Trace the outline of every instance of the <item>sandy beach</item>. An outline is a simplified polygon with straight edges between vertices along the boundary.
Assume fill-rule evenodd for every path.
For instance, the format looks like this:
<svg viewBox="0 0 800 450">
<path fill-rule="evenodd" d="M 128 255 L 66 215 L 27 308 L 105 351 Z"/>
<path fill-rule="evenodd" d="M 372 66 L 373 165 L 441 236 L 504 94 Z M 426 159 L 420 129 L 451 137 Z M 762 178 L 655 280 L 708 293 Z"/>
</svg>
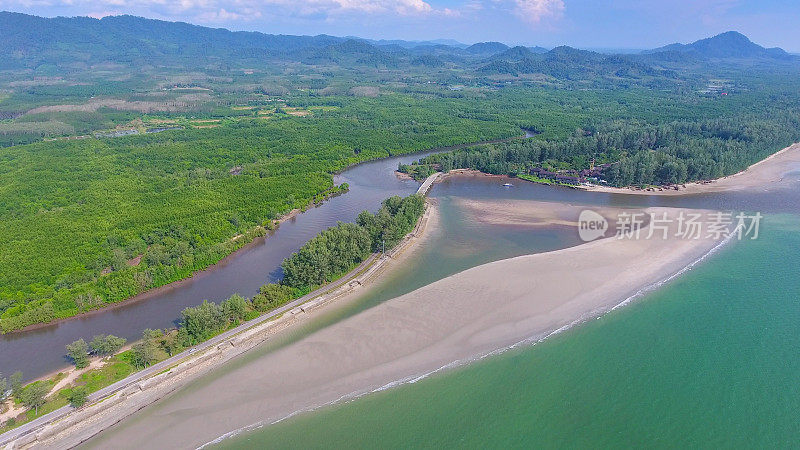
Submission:
<svg viewBox="0 0 800 450">
<path fill-rule="evenodd" d="M 100 430 L 105 430 L 86 443 L 90 446 L 120 448 L 148 445 L 196 447 L 227 433 L 256 424 L 268 424 L 295 412 L 308 410 L 378 389 L 474 359 L 522 341 L 536 340 L 607 311 L 644 288 L 669 278 L 719 245 L 716 239 L 687 240 L 679 239 L 625 240 L 609 238 L 553 252 L 519 257 L 478 266 L 436 282 L 344 320 L 284 348 L 248 362 L 225 364 L 208 360 L 191 380 L 203 381 L 200 385 L 185 387 L 190 378 L 180 377 L 151 393 L 160 401 L 135 416 L 119 421 L 155 400 L 131 405 L 124 401 L 90 421 L 45 439 L 55 447 L 75 446 Z M 494 201 L 458 200 L 468 220 L 504 226 L 537 227 L 575 227 L 580 206 L 525 200 Z M 800 145 L 794 145 L 734 176 L 673 193 L 635 192 L 648 195 L 681 194 L 733 190 L 763 190 L 779 186 L 786 173 L 800 169 Z M 614 229 L 615 208 L 594 209 L 609 220 L 609 229 Z M 396 261 L 380 270 L 385 273 L 415 252 L 405 250 Z M 645 211 L 677 215 L 679 210 L 653 207 Z M 360 292 L 337 297 L 335 305 L 354 300 Z M 280 330 L 305 317 L 305 313 L 281 325 Z M 224 380 L 213 375 L 197 379 L 201 374 L 225 372 Z M 437 228 L 434 213 L 429 227 Z M 425 239 L 415 239 L 415 247 Z"/>
<path fill-rule="evenodd" d="M 168 396 L 172 392 L 186 386 L 212 371 L 224 366 L 225 362 L 237 358 L 272 337 L 291 329 L 314 317 L 321 311 L 332 312 L 376 288 L 383 276 L 406 264 L 431 237 L 429 230 L 435 232 L 438 226 L 438 216 L 434 200 L 428 200 L 425 212 L 414 230 L 380 260 L 361 272 L 354 272 L 353 279 L 341 287 L 332 289 L 292 310 L 262 324 L 241 333 L 226 343 L 216 346 L 216 351 L 197 352 L 185 359 L 175 367 L 137 383 L 86 408 L 73 411 L 62 420 L 57 420 L 15 443 L 22 448 L 73 448 L 103 430 L 104 430 Z"/>
<path fill-rule="evenodd" d="M 46 440 L 56 447 L 76 445 L 100 430 L 105 430 L 85 444 L 91 447 L 123 448 L 150 445 L 192 448 L 231 432 L 257 424 L 268 424 L 294 413 L 309 410 L 457 365 L 518 343 L 540 339 L 552 333 L 606 312 L 638 292 L 678 273 L 717 246 L 720 240 L 709 239 L 689 240 L 674 238 L 633 240 L 608 238 L 553 252 L 519 257 L 478 266 L 441 280 L 336 323 L 286 347 L 246 362 L 222 364 L 209 360 L 192 380 L 201 382 L 185 387 L 190 381 L 184 376 L 159 389 L 158 403 L 120 422 L 122 418 L 147 405 L 120 403 L 121 415 L 115 406 L 89 422 Z M 505 226 L 536 227 L 575 227 L 581 206 L 527 200 L 487 201 L 461 199 L 459 206 L 470 220 Z M 800 145 L 792 146 L 736 175 L 677 194 L 733 190 L 763 190 L 779 185 L 785 174 L 800 168 Z M 615 208 L 593 208 L 608 219 L 610 229 L 614 229 Z M 652 208 L 644 211 L 676 217 L 680 209 Z M 357 298 L 358 292 L 338 297 L 333 304 L 344 304 Z M 415 253 L 405 250 L 395 263 L 385 266 L 383 273 Z M 306 318 L 304 313 L 280 327 Z M 429 228 L 437 227 L 434 213 Z M 225 372 L 224 378 L 213 374 Z"/>
<path fill-rule="evenodd" d="M 606 312 L 644 288 L 672 276 L 716 247 L 720 241 L 712 239 L 672 239 L 624 239 L 608 238 L 557 251 L 502 260 L 472 268 L 376 306 L 319 331 L 295 343 L 255 359 L 226 366 L 224 377 L 209 377 L 176 392 L 137 415 L 106 430 L 85 444 L 89 447 L 104 448 L 176 447 L 195 448 L 230 432 L 256 424 L 268 424 L 299 411 L 311 409 L 419 377 L 458 363 L 463 363 L 524 341 L 535 341 L 561 329 Z M 497 216 L 521 214 L 541 215 L 542 202 L 504 202 Z M 646 211 L 678 215 L 679 210 L 659 208 Z M 487 207 L 477 202 L 469 206 L 474 210 Z M 609 208 L 603 215 L 616 213 Z"/>
<path fill-rule="evenodd" d="M 458 198 L 456 202 L 461 210 L 465 213 L 467 219 L 471 221 L 494 225 L 529 227 L 550 227 L 555 226 L 578 227 L 578 215 L 584 208 L 565 203 L 560 203 L 532 200 L 494 200 L 490 201 L 475 199 Z M 614 208 L 598 207 L 591 208 L 605 217 L 612 225 L 619 210 Z"/>
<path fill-rule="evenodd" d="M 619 188 L 604 186 L 581 187 L 588 191 L 644 195 L 681 195 L 746 190 L 763 190 L 767 188 L 772 188 L 780 184 L 786 174 L 790 172 L 800 170 L 800 143 L 796 143 L 779 151 L 767 158 L 752 165 L 743 171 L 732 175 L 708 182 L 689 183 L 677 190 L 672 189 L 654 190 L 650 191 L 639 189 Z"/>
</svg>

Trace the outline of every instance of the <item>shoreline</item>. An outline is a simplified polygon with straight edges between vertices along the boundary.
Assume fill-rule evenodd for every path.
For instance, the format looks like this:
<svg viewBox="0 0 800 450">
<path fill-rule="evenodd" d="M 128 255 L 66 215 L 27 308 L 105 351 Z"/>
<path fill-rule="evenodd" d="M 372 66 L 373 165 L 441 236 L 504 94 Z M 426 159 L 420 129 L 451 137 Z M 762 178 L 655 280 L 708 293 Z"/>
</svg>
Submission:
<svg viewBox="0 0 800 450">
<path fill-rule="evenodd" d="M 520 343 L 534 341 L 611 310 L 645 288 L 672 276 L 706 255 L 719 244 L 717 240 L 621 240 L 608 238 L 552 252 L 517 257 L 477 266 L 388 301 L 321 330 L 297 342 L 230 370 L 229 376 L 239 380 L 242 388 L 229 388 L 225 400 L 210 395 L 224 387 L 224 379 L 212 380 L 190 394 L 175 396 L 150 410 L 147 416 L 120 424 L 109 434 L 101 434 L 88 444 L 100 446 L 127 441 L 134 445 L 201 445 L 235 430 L 272 423 L 300 411 L 305 411 L 369 393 L 451 367 L 458 361 L 468 362 Z M 499 279 L 508 280 L 500 285 L 494 282 Z M 655 208 L 647 211 L 664 211 L 669 209 Z"/>
<path fill-rule="evenodd" d="M 656 190 L 638 189 L 627 187 L 622 188 L 606 186 L 577 186 L 576 188 L 589 192 L 599 192 L 621 194 L 666 196 L 686 195 L 741 190 L 753 190 L 776 184 L 782 181 L 785 174 L 791 171 L 800 169 L 800 143 L 794 143 L 749 166 L 744 170 L 731 175 L 712 180 L 686 183 L 676 191 L 673 187 L 655 187 Z"/>
<path fill-rule="evenodd" d="M 418 382 L 442 372 L 463 367 L 470 364 L 526 346 L 532 346 L 542 342 L 549 338 L 592 320 L 598 319 L 624 306 L 670 282 L 723 249 L 723 247 L 730 243 L 729 239 L 721 242 L 706 253 L 677 272 L 663 279 L 642 288 L 609 309 L 581 317 L 568 324 L 544 334 L 529 337 L 502 348 L 461 360 L 451 362 L 429 372 L 392 381 L 378 388 L 364 392 L 353 392 L 328 403 L 292 412 L 285 416 L 267 423 L 255 423 L 227 433 L 198 447 L 198 449 L 203 449 L 240 435 L 280 423 L 296 416 L 317 411 L 327 407 L 345 404 L 371 394 L 380 392 L 397 387 Z"/>
<path fill-rule="evenodd" d="M 411 232 L 382 258 L 376 258 L 364 267 L 360 266 L 342 279 L 343 283 L 338 286 L 324 287 L 313 297 L 286 311 L 266 314 L 263 321 L 255 325 L 248 326 L 229 337 L 223 338 L 223 343 L 214 345 L 196 352 L 188 351 L 176 356 L 183 358 L 154 375 L 130 383 L 125 387 L 90 401 L 85 408 L 67 410 L 65 416 L 47 420 L 21 435 L 0 443 L 25 448 L 42 445 L 63 447 L 65 440 L 72 442 L 68 447 L 75 446 L 149 405 L 156 402 L 195 379 L 254 348 L 278 333 L 308 319 L 321 306 L 341 304 L 343 300 L 352 300 L 377 284 L 384 276 L 402 264 L 428 236 L 425 231 L 437 222 L 436 205 L 427 200 L 425 211 Z M 86 429 L 89 423 L 95 424 L 102 422 L 100 427 Z"/>
</svg>

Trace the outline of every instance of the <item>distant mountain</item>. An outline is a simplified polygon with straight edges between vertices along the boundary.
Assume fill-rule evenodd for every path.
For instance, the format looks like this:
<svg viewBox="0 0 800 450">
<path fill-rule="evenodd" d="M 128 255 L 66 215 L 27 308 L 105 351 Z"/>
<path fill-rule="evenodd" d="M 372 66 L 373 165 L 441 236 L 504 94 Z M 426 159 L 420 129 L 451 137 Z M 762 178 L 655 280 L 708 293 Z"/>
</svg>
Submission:
<svg viewBox="0 0 800 450">
<path fill-rule="evenodd" d="M 755 58 L 784 59 L 792 58 L 790 54 L 779 48 L 766 48 L 754 43 L 743 34 L 734 31 L 730 31 L 708 38 L 699 40 L 687 45 L 676 43 L 655 49 L 643 52 L 647 54 L 657 54 L 661 53 L 674 54 L 688 54 L 695 57 L 721 59 L 751 59 Z"/>
<path fill-rule="evenodd" d="M 764 60 L 768 64 L 785 59 L 795 61 L 800 59 L 779 49 L 765 49 L 738 33 L 730 32 L 688 44 L 673 44 L 638 55 L 612 55 L 562 46 L 550 50 L 540 47 L 508 46 L 499 42 L 481 42 L 469 46 L 444 44 L 440 41 L 379 41 L 323 35 L 313 36 L 274 35 L 255 32 L 235 32 L 178 22 L 169 22 L 130 16 L 111 16 L 99 19 L 85 17 L 63 18 L 46 18 L 0 11 L 0 70 L 32 70 L 37 74 L 62 76 L 66 73 L 94 72 L 96 65 L 110 63 L 137 70 L 146 66 L 173 71 L 200 69 L 226 70 L 256 67 L 281 70 L 284 63 L 299 63 L 332 69 L 373 68 L 381 70 L 415 67 L 458 69 L 446 76 L 542 74 L 560 80 L 578 80 L 591 82 L 607 80 L 643 80 L 648 83 L 654 78 L 676 79 L 676 73 L 690 66 L 695 67 L 722 59 L 734 61 Z M 443 76 L 444 70 L 434 72 Z"/>
<path fill-rule="evenodd" d="M 517 62 L 522 60 L 531 59 L 536 54 L 526 47 L 522 46 L 517 46 L 512 48 L 509 48 L 501 53 L 494 55 L 491 59 L 495 61 Z"/>
<path fill-rule="evenodd" d="M 130 64 L 146 59 L 149 63 L 181 59 L 185 62 L 200 63 L 210 60 L 249 59 L 259 59 L 269 56 L 280 56 L 303 49 L 324 47 L 345 41 L 344 38 L 323 35 L 309 36 L 272 35 L 254 32 L 232 32 L 228 30 L 203 27 L 180 22 L 169 22 L 130 16 L 111 16 L 99 19 L 85 17 L 65 18 L 45 18 L 17 13 L 0 12 L 0 27 L 3 43 L 0 47 L 0 67 L 6 68 L 25 67 L 36 67 L 41 64 L 64 64 L 93 63 L 108 61 Z"/>
<path fill-rule="evenodd" d="M 471 45 L 464 50 L 465 52 L 474 55 L 485 55 L 483 56 L 494 55 L 500 53 L 508 49 L 509 47 L 503 43 L 497 42 L 482 42 Z"/>
<path fill-rule="evenodd" d="M 538 73 L 565 80 L 583 80 L 608 78 L 629 79 L 640 79 L 646 77 L 658 77 L 675 78 L 674 72 L 657 69 L 629 55 L 606 55 L 595 52 L 564 46 L 557 47 L 542 54 L 533 52 L 527 48 L 519 46 L 510 49 L 489 59 L 488 63 L 479 69 L 482 73 L 517 75 Z"/>
<path fill-rule="evenodd" d="M 307 57 L 301 61 L 308 64 L 313 64 L 364 65 L 374 67 L 396 67 L 399 63 L 396 57 L 363 40 L 357 39 L 350 39 L 343 42 L 336 43 L 314 51 Z"/>
<path fill-rule="evenodd" d="M 434 40 L 417 41 L 397 40 L 366 40 L 374 45 L 383 46 L 395 45 L 407 49 L 411 49 L 423 46 L 436 46 L 440 45 L 458 48 L 466 48 L 468 46 L 458 41 L 450 39 L 438 39 Z M 348 39 L 361 39 L 357 37 L 348 37 Z"/>
</svg>

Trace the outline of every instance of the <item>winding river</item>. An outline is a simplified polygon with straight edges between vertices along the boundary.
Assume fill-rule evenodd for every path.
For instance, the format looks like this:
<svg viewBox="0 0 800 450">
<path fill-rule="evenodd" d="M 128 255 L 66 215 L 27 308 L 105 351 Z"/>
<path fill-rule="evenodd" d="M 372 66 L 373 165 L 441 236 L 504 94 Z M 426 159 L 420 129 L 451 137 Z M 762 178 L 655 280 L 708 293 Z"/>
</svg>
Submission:
<svg viewBox="0 0 800 450">
<path fill-rule="evenodd" d="M 143 329 L 173 327 L 184 307 L 197 305 L 204 300 L 220 301 L 235 293 L 252 296 L 262 284 L 280 279 L 280 262 L 317 234 L 340 221 L 352 222 L 362 210 L 377 210 L 382 200 L 393 195 L 405 196 L 415 192 L 419 184 L 415 181 L 398 179 L 394 173 L 399 163 L 408 163 L 437 151 L 431 151 L 367 162 L 353 167 L 335 176 L 335 184 L 349 183 L 350 192 L 330 200 L 284 223 L 267 237 L 260 238 L 213 267 L 189 279 L 154 290 L 135 299 L 94 313 L 29 331 L 0 336 L 0 371 L 7 374 L 20 369 L 28 380 L 68 366 L 63 346 L 80 338 L 89 339 L 96 334 L 111 333 L 132 340 L 138 339 Z M 481 243 L 492 244 L 472 256 L 439 254 L 426 259 L 431 264 L 415 270 L 414 283 L 378 291 L 375 297 L 358 305 L 360 309 L 411 290 L 456 272 L 490 261 L 523 254 L 552 250 L 578 244 L 576 237 L 554 230 L 528 234 L 507 230 L 499 237 L 496 229 L 484 230 L 464 224 L 459 225 L 458 213 L 446 200 L 453 197 L 493 199 L 522 198 L 582 204 L 637 207 L 654 206 L 676 206 L 733 210 L 759 210 L 763 212 L 800 211 L 800 199 L 795 188 L 787 191 L 791 195 L 776 195 L 772 192 L 709 194 L 679 197 L 653 197 L 585 192 L 572 189 L 548 187 L 512 180 L 516 186 L 510 189 L 501 187 L 508 180 L 501 178 L 475 177 L 450 179 L 436 186 L 430 196 L 439 199 L 442 207 L 452 209 L 444 215 L 447 234 L 441 238 L 462 249 L 473 248 Z M 355 311 L 335 313 L 327 320 L 316 321 L 315 329 Z M 311 330 L 298 330 L 299 335 Z"/>
<path fill-rule="evenodd" d="M 311 315 L 308 319 L 277 333 L 260 346 L 220 366 L 132 417 L 106 430 L 85 444 L 85 448 L 107 448 L 123 442 L 134 442 L 143 429 L 160 439 L 177 439 L 190 445 L 199 445 L 196 433 L 188 436 L 170 428 L 172 424 L 191 421 L 208 408 L 232 408 L 224 421 L 232 432 L 245 424 L 235 413 L 240 404 L 245 415 L 250 406 L 241 404 L 257 390 L 249 383 L 270 385 L 270 376 L 260 365 L 263 359 L 309 337 L 312 341 L 319 331 L 377 305 L 452 274 L 488 262 L 525 254 L 548 251 L 580 244 L 573 228 L 557 226 L 545 227 L 516 226 L 473 220 L 463 205 L 470 200 L 488 200 L 531 199 L 591 206 L 632 206 L 665 205 L 763 212 L 770 218 L 764 229 L 766 245 L 774 245 L 773 233 L 779 233 L 785 221 L 796 221 L 800 203 L 800 173 L 794 173 L 780 189 L 753 193 L 730 192 L 679 197 L 650 197 L 584 192 L 572 189 L 542 186 L 503 177 L 452 177 L 434 186 L 429 196 L 438 204 L 438 225 L 428 231 L 425 244 L 415 249 L 412 258 L 354 298 L 327 306 Z M 452 432 L 438 425 L 446 420 L 494 429 L 504 424 L 484 420 L 483 411 L 495 415 L 506 411 L 512 417 L 500 422 L 514 423 L 520 397 L 533 404 L 528 392 L 551 391 L 555 389 L 542 380 L 553 378 L 557 388 L 562 378 L 573 373 L 561 372 L 549 377 L 526 379 L 525 374 L 536 369 L 536 359 L 523 370 L 506 366 L 480 378 L 481 383 L 438 385 L 425 395 L 407 394 L 417 383 L 323 409 L 311 414 L 300 414 L 277 425 L 261 428 L 221 442 L 234 448 L 293 447 L 345 446 L 347 442 L 357 442 L 366 447 L 383 447 L 388 442 L 413 442 L 418 434 L 403 427 L 431 407 L 434 412 L 424 421 L 429 427 L 425 442 L 437 442 L 433 436 L 445 436 L 454 446 L 469 433 L 463 426 Z M 738 270 L 732 273 L 705 262 L 700 268 L 712 267 L 716 272 L 705 286 L 711 293 L 728 286 L 718 281 L 721 275 L 740 281 L 732 291 L 752 282 L 752 274 Z M 673 321 L 663 325 L 659 314 L 647 323 L 646 330 L 658 326 L 681 333 L 692 315 L 682 311 Z M 606 357 L 597 357 L 613 348 L 629 349 L 633 341 L 621 345 L 617 335 L 612 333 L 604 347 L 590 353 L 588 361 L 604 361 Z M 388 395 L 394 396 L 377 411 L 373 409 L 353 415 L 351 405 L 375 404 Z M 411 398 L 426 404 L 406 411 L 404 416 L 394 414 L 396 405 L 402 407 Z M 762 308 L 750 293 L 743 292 L 740 300 L 757 312 Z M 588 380 L 568 386 L 568 391 L 584 386 L 596 388 L 591 380 L 598 372 L 589 371 Z M 475 371 L 470 367 L 433 376 L 434 380 Z M 719 317 L 730 297 L 722 295 L 712 315 Z M 756 262 L 765 255 L 745 253 L 735 259 Z M 465 411 L 459 404 L 466 399 L 485 402 Z M 640 338 L 642 354 L 649 355 L 652 339 Z M 577 406 L 566 407 L 565 418 L 571 425 Z M 498 383 L 493 380 L 512 375 L 523 379 L 508 383 Z M 531 408 L 546 416 L 551 406 L 560 403 L 555 399 L 551 405 Z M 641 377 L 641 384 L 646 391 L 652 389 L 652 377 Z M 513 391 L 509 398 L 495 400 L 494 391 Z M 616 377 L 603 386 L 628 386 Z M 494 357 L 473 365 L 479 368 L 503 357 Z M 734 250 L 751 248 L 744 242 L 729 247 Z M 219 385 L 231 388 L 224 395 L 217 397 Z M 796 285 L 787 277 L 782 283 L 796 291 Z M 579 405 L 594 394 L 585 393 L 574 405 Z M 373 413 L 386 415 L 379 423 L 373 421 Z M 612 367 L 626 363 L 618 358 L 610 361 Z M 484 389 L 477 400 L 470 394 L 477 389 Z M 570 351 L 560 351 L 556 360 L 561 361 Z M 792 270 L 791 266 L 774 277 L 780 278 Z M 625 370 L 642 368 L 633 361 Z M 326 345 L 319 337 L 311 347 Z M 664 388 L 665 396 L 669 399 L 674 389 Z M 513 410 L 505 411 L 505 405 L 515 401 Z M 390 434 L 398 429 L 404 441 Z M 505 424 L 504 435 L 514 436 Z M 448 397 L 452 385 L 459 390 Z M 429 386 L 428 382 L 420 381 L 419 386 Z M 341 430 L 359 428 L 352 433 Z M 622 308 L 626 313 L 637 308 Z M 573 430 L 568 425 L 557 429 Z M 711 304 L 706 297 L 701 304 Z M 715 257 L 714 262 L 728 259 Z M 614 414 L 607 415 L 614 423 Z M 685 293 L 675 298 L 687 298 Z M 664 424 L 660 416 L 657 425 Z M 301 409 L 310 405 L 296 405 Z M 737 309 L 731 314 L 738 317 Z"/>
<path fill-rule="evenodd" d="M 110 333 L 131 340 L 137 340 L 144 329 L 173 327 L 183 308 L 199 304 L 205 299 L 218 302 L 235 293 L 247 296 L 253 296 L 263 284 L 280 279 L 280 263 L 288 256 L 321 231 L 335 225 L 338 221 L 353 222 L 362 210 L 376 211 L 384 199 L 393 195 L 407 196 L 415 192 L 420 184 L 416 181 L 398 179 L 394 173 L 400 163 L 408 163 L 433 152 L 424 152 L 363 163 L 350 168 L 334 178 L 335 184 L 348 183 L 351 190 L 345 195 L 338 196 L 287 221 L 268 236 L 256 240 L 211 268 L 196 274 L 191 278 L 156 289 L 129 301 L 66 321 L 27 331 L 0 336 L 0 372 L 7 374 L 20 370 L 27 379 L 37 378 L 67 366 L 64 345 L 81 338 L 90 339 L 95 335 Z"/>
</svg>

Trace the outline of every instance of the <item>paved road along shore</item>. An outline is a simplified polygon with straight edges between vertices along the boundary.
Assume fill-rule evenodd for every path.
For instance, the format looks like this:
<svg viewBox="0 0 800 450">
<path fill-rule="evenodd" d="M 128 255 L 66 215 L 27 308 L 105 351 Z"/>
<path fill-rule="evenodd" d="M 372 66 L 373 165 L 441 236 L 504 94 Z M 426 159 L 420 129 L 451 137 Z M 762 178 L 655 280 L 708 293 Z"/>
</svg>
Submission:
<svg viewBox="0 0 800 450">
<path fill-rule="evenodd" d="M 264 327 L 268 328 L 285 314 L 293 315 L 307 311 L 356 288 L 374 275 L 386 260 L 387 256 L 373 253 L 347 275 L 281 307 L 269 313 L 247 322 L 168 359 L 147 368 L 90 395 L 88 401 L 89 406 L 79 410 L 66 406 L 38 418 L 24 425 L 0 435 L 0 445 L 12 448 L 26 447 L 59 433 L 71 426 L 70 416 L 80 416 L 97 414 L 106 408 L 125 400 L 133 392 L 145 390 L 152 379 L 163 374 L 183 372 L 183 367 L 190 368 L 214 357 L 217 350 L 226 349 L 240 345 L 241 351 L 229 356 L 233 357 L 253 347 L 241 346 L 242 342 L 258 334 Z M 429 211 L 426 207 L 426 212 L 418 223 L 416 228 L 396 247 L 389 252 L 389 256 L 401 251 L 424 227 Z M 417 191 L 425 195 L 433 182 L 437 174 L 426 179 L 427 189 Z"/>
</svg>

